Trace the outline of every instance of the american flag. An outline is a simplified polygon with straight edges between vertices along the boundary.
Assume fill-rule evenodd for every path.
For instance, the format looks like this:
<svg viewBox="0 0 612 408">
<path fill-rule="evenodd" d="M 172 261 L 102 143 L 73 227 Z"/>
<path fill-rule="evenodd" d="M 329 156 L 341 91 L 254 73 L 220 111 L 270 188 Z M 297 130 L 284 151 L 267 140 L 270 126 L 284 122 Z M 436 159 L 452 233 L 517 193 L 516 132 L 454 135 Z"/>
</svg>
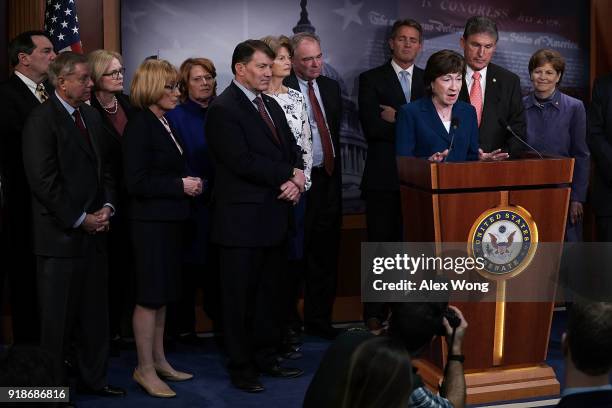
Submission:
<svg viewBox="0 0 612 408">
<path fill-rule="evenodd" d="M 82 53 L 82 46 L 79 31 L 79 25 L 75 2 L 74 0 L 46 0 L 45 24 L 44 29 L 52 42 L 55 50 L 58 54 L 65 51 L 73 51 L 78 53 Z"/>
</svg>

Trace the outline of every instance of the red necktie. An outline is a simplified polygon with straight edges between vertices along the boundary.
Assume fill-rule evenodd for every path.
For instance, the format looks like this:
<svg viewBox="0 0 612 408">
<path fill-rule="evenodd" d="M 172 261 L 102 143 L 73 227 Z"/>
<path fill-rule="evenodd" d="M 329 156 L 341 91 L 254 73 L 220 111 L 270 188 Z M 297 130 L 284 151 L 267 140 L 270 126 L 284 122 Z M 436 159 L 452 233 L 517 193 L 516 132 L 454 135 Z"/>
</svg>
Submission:
<svg viewBox="0 0 612 408">
<path fill-rule="evenodd" d="M 477 117 L 478 126 L 480 126 L 482 114 L 483 103 L 482 90 L 480 81 L 481 75 L 479 71 L 475 71 L 472 76 L 473 80 L 470 92 L 470 102 L 474 107 L 476 111 Z"/>
<path fill-rule="evenodd" d="M 334 156 L 331 135 L 326 125 L 324 116 L 320 105 L 316 97 L 312 81 L 308 81 L 308 94 L 314 114 L 315 120 L 319 133 L 323 150 L 324 160 L 324 167 L 328 175 L 332 175 L 334 168 Z"/>
<path fill-rule="evenodd" d="M 82 135 L 89 141 L 89 136 L 86 127 L 85 127 L 81 117 L 79 109 L 75 109 L 72 114 L 74 118 L 76 126 Z"/>
<path fill-rule="evenodd" d="M 254 101 L 258 107 L 258 112 L 259 110 L 260 115 L 269 128 L 277 144 L 280 145 L 281 143 L 280 139 L 278 135 L 277 130 L 272 120 L 268 114 L 265 107 L 263 100 L 261 96 L 257 96 Z"/>
</svg>

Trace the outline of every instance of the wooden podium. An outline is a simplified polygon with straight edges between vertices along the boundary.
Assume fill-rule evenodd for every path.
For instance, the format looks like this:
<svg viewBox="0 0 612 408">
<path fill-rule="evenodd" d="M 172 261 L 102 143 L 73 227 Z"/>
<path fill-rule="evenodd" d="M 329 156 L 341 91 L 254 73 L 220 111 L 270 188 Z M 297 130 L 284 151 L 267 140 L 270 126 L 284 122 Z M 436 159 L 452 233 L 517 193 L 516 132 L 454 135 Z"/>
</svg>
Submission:
<svg viewBox="0 0 612 408">
<path fill-rule="evenodd" d="M 473 224 L 483 212 L 498 206 L 521 206 L 529 212 L 537 225 L 539 242 L 563 242 L 574 160 L 562 158 L 526 159 L 492 162 L 432 163 L 424 159 L 397 157 L 403 217 L 404 242 L 468 242 Z M 465 366 L 468 403 L 474 404 L 559 394 L 559 384 L 552 369 L 545 364 L 554 302 L 508 302 L 502 301 L 458 303 L 450 301 L 461 309 L 469 324 L 464 341 Z M 444 341 L 433 342 L 428 357 L 418 362 L 419 370 L 425 382 L 436 390 L 444 367 L 446 349 Z M 550 267 L 558 269 L 560 250 L 555 259 L 549 259 Z"/>
</svg>

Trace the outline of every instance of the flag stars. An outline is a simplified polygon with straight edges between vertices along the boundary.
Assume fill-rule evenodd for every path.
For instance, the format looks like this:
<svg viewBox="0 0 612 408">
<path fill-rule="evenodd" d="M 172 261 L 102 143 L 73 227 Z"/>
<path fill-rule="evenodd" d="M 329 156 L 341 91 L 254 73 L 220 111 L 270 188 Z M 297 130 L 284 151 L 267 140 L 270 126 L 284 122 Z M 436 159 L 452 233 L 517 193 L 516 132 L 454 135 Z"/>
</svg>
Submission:
<svg viewBox="0 0 612 408">
<path fill-rule="evenodd" d="M 75 26 L 72 30 L 74 34 L 77 34 L 79 32 L 78 27 Z"/>
<path fill-rule="evenodd" d="M 60 4 L 58 3 L 57 2 L 54 6 L 56 10 L 59 10 L 60 8 Z"/>
<path fill-rule="evenodd" d="M 53 23 L 56 23 L 58 18 L 59 17 L 53 16 L 51 19 Z"/>
<path fill-rule="evenodd" d="M 58 36 L 58 40 L 64 40 L 65 35 L 64 37 L 64 35 L 60 33 Z"/>
<path fill-rule="evenodd" d="M 52 36 L 53 35 L 55 30 L 52 28 L 49 30 L 49 32 Z"/>
<path fill-rule="evenodd" d="M 62 28 L 67 28 L 68 24 L 66 21 L 63 21 L 61 24 Z"/>
<path fill-rule="evenodd" d="M 64 12 L 65 12 L 66 15 L 71 15 L 71 10 L 67 8 Z"/>
</svg>

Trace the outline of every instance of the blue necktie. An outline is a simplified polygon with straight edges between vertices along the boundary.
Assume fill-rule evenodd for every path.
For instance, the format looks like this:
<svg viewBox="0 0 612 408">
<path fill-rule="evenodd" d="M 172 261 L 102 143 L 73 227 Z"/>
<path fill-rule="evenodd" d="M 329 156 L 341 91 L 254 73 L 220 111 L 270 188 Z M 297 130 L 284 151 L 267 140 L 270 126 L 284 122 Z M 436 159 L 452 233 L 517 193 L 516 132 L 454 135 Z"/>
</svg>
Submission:
<svg viewBox="0 0 612 408">
<path fill-rule="evenodd" d="M 404 94 L 406 99 L 406 103 L 409 103 L 411 95 L 410 82 L 409 77 L 410 79 L 410 73 L 406 71 L 403 70 L 399 72 L 400 78 L 400 83 Z"/>
</svg>

